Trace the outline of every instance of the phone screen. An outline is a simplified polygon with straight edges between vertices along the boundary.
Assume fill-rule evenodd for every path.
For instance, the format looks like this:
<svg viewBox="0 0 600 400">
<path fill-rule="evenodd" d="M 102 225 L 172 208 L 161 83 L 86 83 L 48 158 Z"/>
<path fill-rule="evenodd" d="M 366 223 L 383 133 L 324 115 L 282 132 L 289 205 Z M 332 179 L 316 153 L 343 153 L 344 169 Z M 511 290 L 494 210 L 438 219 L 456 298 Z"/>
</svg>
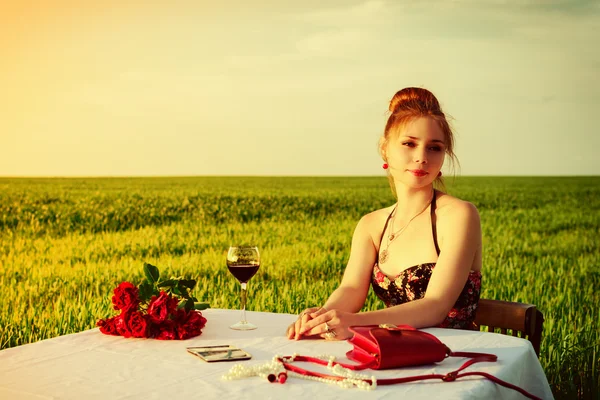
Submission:
<svg viewBox="0 0 600 400">
<path fill-rule="evenodd" d="M 250 354 L 234 346 L 228 345 L 221 345 L 217 346 L 193 347 L 188 347 L 187 351 L 207 362 L 233 361 L 240 360 L 246 360 L 251 358 Z"/>
</svg>

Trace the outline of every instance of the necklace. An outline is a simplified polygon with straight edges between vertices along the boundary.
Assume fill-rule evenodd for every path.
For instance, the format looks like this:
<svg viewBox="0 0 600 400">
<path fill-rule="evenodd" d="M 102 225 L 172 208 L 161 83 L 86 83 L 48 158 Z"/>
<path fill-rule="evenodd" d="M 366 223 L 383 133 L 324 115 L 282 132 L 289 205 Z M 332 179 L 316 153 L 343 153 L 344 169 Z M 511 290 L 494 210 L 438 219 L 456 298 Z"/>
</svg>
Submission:
<svg viewBox="0 0 600 400">
<path fill-rule="evenodd" d="M 222 380 L 235 380 L 255 376 L 265 378 L 272 383 L 278 381 L 281 383 L 286 383 L 288 377 L 292 377 L 324 383 L 336 385 L 342 388 L 351 388 L 355 387 L 364 390 L 374 390 L 377 386 L 377 381 L 376 377 L 357 373 L 334 362 L 336 356 L 319 356 L 315 357 L 328 361 L 327 369 L 340 378 L 328 377 L 321 377 L 317 375 L 296 372 L 286 368 L 286 364 L 289 365 L 294 362 L 296 357 L 303 358 L 295 354 L 290 357 L 284 357 L 277 355 L 269 362 L 260 365 L 248 366 L 240 364 L 234 365 L 228 373 L 222 376 Z"/>
<path fill-rule="evenodd" d="M 390 245 L 393 240 L 400 236 L 400 235 L 409 225 L 414 219 L 420 215 L 429 207 L 433 200 L 433 196 L 435 196 L 435 189 L 431 198 L 429 202 L 425 206 L 425 207 L 416 214 L 411 218 L 410 218 L 408 222 L 395 232 L 393 230 L 394 222 L 397 214 L 394 214 L 392 221 L 392 225 L 390 230 L 392 231 L 387 237 L 387 242 L 386 247 L 381 253 L 378 261 L 382 264 L 386 262 L 388 258 L 389 254 L 388 250 Z"/>
</svg>

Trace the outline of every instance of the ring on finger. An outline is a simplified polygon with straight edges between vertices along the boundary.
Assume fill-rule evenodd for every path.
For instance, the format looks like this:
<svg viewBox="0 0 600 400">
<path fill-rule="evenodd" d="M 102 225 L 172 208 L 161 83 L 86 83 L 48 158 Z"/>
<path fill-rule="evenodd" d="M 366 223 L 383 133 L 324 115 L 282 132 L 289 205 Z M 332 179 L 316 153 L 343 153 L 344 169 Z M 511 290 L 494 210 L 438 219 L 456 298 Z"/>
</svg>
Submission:
<svg viewBox="0 0 600 400">
<path fill-rule="evenodd" d="M 332 331 L 330 327 L 327 322 L 324 323 L 325 327 L 325 332 L 328 333 Z"/>
<path fill-rule="evenodd" d="M 334 330 L 328 330 L 324 335 L 326 339 L 330 340 L 335 338 L 337 334 L 336 333 Z"/>
</svg>

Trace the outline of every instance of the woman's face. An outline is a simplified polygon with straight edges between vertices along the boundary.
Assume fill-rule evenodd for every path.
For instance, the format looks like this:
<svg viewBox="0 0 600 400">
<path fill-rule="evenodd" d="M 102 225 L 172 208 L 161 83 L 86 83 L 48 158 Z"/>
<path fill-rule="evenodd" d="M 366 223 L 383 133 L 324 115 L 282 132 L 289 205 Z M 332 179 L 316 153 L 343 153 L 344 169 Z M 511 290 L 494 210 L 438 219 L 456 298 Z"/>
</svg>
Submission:
<svg viewBox="0 0 600 400">
<path fill-rule="evenodd" d="M 411 187 L 424 187 L 430 184 L 436 179 L 444 161 L 446 148 L 443 132 L 435 120 L 423 117 L 411 121 L 385 143 L 382 149 L 383 154 L 389 166 L 389 172 L 393 177 L 396 183 L 403 183 Z"/>
</svg>

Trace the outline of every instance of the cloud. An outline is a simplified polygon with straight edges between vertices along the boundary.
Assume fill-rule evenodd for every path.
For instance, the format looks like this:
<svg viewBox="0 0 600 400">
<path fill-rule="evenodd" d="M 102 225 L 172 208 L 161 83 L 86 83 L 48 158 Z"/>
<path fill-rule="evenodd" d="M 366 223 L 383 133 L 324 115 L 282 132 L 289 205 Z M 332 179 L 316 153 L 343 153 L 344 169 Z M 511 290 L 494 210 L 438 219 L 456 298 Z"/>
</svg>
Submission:
<svg viewBox="0 0 600 400">
<path fill-rule="evenodd" d="M 331 31 L 319 32 L 298 40 L 296 44 L 297 50 L 307 56 L 331 56 L 337 53 L 342 54 L 350 50 L 354 52 L 368 43 L 370 39 L 368 32 L 362 32 L 355 30 L 336 30 Z"/>
<path fill-rule="evenodd" d="M 300 14 L 287 15 L 287 21 L 297 27 L 304 36 L 283 38 L 285 51 L 230 55 L 229 62 L 240 74 L 269 77 L 261 83 L 261 93 L 326 91 L 358 84 L 356 80 L 376 82 L 411 82 L 441 85 L 446 84 L 454 89 L 456 85 L 483 96 L 493 94 L 511 100 L 521 95 L 526 102 L 547 102 L 560 93 L 561 100 L 585 97 L 595 102 L 598 97 L 596 86 L 584 85 L 585 81 L 593 82 L 593 73 L 600 59 L 598 54 L 589 50 L 596 39 L 588 33 L 600 30 L 600 20 L 596 17 L 565 18 L 561 15 L 539 11 L 524 13 L 497 0 L 484 2 L 487 7 L 470 7 L 467 13 L 459 8 L 441 10 L 433 7 L 438 1 L 427 1 L 425 6 L 413 7 L 404 3 L 364 2 L 344 7 L 332 7 Z M 455 4 L 467 4 L 472 0 L 455 0 Z M 528 0 L 516 4 L 527 5 Z M 493 4 L 500 8 L 493 10 Z"/>
<path fill-rule="evenodd" d="M 377 0 L 370 0 L 354 5 L 348 5 L 341 7 L 334 7 L 317 10 L 311 10 L 297 15 L 298 20 L 323 26 L 327 26 L 343 24 L 364 25 L 372 25 L 377 23 L 377 17 L 381 17 L 390 6 L 385 1 Z"/>
<path fill-rule="evenodd" d="M 509 11 L 532 12 L 557 13 L 565 16 L 582 16 L 600 12 L 600 4 L 595 0 L 433 0 L 432 3 L 443 2 L 444 4 L 456 7 Z"/>
</svg>

